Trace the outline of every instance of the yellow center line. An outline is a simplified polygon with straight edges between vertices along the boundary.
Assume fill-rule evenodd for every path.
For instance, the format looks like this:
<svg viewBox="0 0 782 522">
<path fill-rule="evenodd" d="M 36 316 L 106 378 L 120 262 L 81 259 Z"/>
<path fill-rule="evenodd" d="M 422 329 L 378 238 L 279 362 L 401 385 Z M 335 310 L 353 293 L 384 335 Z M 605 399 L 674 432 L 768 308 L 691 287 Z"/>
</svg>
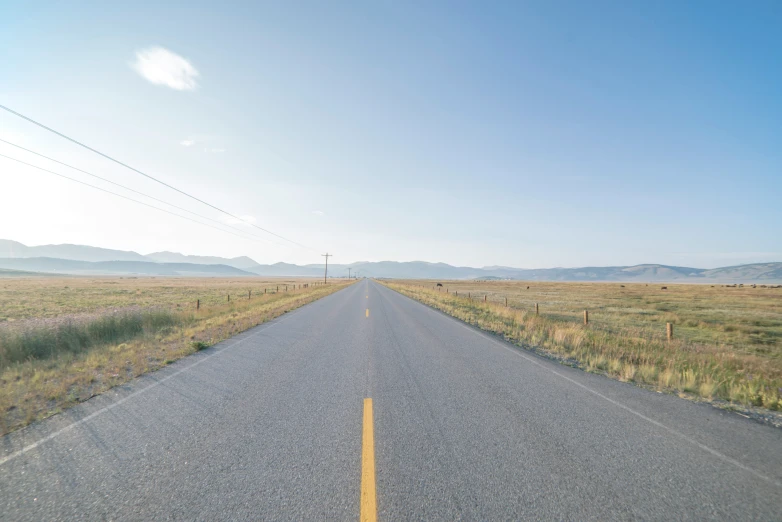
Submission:
<svg viewBox="0 0 782 522">
<path fill-rule="evenodd" d="M 367 307 L 366 312 L 366 317 L 369 317 L 369 310 Z"/>
<path fill-rule="evenodd" d="M 373 410 L 371 398 L 364 398 L 363 430 L 362 461 L 361 495 L 360 518 L 361 522 L 375 522 L 377 517 L 375 475 L 374 441 L 373 426 Z"/>
</svg>

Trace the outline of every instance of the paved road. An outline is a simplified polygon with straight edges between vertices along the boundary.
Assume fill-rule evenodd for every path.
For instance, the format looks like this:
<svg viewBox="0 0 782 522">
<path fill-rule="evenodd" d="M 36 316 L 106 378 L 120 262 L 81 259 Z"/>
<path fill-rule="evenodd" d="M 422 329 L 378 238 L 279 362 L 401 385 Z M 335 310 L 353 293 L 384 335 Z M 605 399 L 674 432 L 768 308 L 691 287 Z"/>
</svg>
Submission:
<svg viewBox="0 0 782 522">
<path fill-rule="evenodd" d="M 782 432 L 711 408 L 567 368 L 509 346 L 368 280 L 339 292 L 43 422 L 6 437 L 0 443 L 0 520 L 114 519 L 119 520 L 358 520 L 362 485 L 362 420 L 365 397 L 373 400 L 377 512 L 378 520 L 663 519 L 782 520 Z"/>
</svg>

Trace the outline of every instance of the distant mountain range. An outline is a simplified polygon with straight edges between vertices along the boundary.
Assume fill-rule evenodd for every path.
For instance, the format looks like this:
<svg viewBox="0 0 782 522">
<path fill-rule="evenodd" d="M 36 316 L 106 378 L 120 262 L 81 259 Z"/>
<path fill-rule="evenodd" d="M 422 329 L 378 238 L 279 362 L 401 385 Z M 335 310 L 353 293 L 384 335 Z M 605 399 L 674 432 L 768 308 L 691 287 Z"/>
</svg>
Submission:
<svg viewBox="0 0 782 522">
<path fill-rule="evenodd" d="M 222 264 L 241 269 L 246 269 L 258 265 L 258 263 L 249 257 L 244 256 L 233 258 L 226 258 L 207 256 L 184 255 L 179 253 L 165 251 L 149 254 L 143 257 L 148 261 L 163 263 L 182 263 L 205 264 L 211 265 L 214 264 Z"/>
<path fill-rule="evenodd" d="M 116 250 L 82 245 L 64 244 L 58 245 L 28 246 L 15 241 L 0 239 L 0 258 L 53 258 L 66 260 L 95 262 L 110 261 L 127 261 L 165 263 L 189 263 L 202 265 L 221 264 L 241 269 L 257 265 L 259 264 L 248 257 L 227 258 L 203 256 L 192 256 L 166 251 L 144 255 L 131 251 Z"/>
<path fill-rule="evenodd" d="M 49 274 L 82 275 L 124 275 L 214 277 L 256 276 L 256 274 L 225 265 L 219 264 L 169 263 L 158 263 L 146 261 L 102 261 L 94 262 L 42 257 L 12 259 L 0 258 L 0 269 L 34 272 Z"/>
<path fill-rule="evenodd" d="M 144 255 L 130 251 L 114 250 L 81 245 L 49 245 L 30 247 L 14 241 L 0 239 L 0 269 L 41 273 L 106 275 L 131 274 L 154 276 L 279 276 L 322 277 L 324 270 L 324 264 L 297 265 L 285 263 L 259 264 L 248 257 L 225 258 L 206 256 L 193 256 L 170 252 L 160 252 Z M 478 268 L 453 266 L 443 263 L 382 261 L 378 262 L 358 262 L 350 264 L 329 264 L 329 276 L 346 277 L 349 267 L 353 275 L 388 278 L 429 279 L 508 279 L 542 281 L 686 282 L 741 282 L 782 283 L 782 262 L 752 264 L 712 269 L 706 269 L 649 264 L 630 266 L 570 268 L 526 269 L 497 266 Z"/>
</svg>

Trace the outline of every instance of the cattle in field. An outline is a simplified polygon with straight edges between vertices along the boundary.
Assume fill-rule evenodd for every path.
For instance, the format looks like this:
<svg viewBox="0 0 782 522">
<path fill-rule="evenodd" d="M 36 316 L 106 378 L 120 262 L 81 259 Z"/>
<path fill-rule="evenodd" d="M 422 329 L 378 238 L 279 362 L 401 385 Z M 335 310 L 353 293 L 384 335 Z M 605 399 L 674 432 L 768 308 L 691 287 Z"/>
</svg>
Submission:
<svg viewBox="0 0 782 522">
<path fill-rule="evenodd" d="M 661 290 L 666 290 L 668 289 L 667 286 L 663 286 L 662 288 L 661 286 Z"/>
</svg>

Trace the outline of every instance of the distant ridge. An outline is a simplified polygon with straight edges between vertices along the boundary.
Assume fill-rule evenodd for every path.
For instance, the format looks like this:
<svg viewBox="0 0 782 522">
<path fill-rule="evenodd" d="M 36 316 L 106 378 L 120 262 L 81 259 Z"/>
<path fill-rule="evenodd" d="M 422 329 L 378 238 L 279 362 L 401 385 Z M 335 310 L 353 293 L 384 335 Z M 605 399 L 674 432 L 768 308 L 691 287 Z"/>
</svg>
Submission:
<svg viewBox="0 0 782 522">
<path fill-rule="evenodd" d="M 190 263 L 158 263 L 146 261 L 104 261 L 94 262 L 70 260 L 42 257 L 16 259 L 0 258 L 0 269 L 36 272 L 50 274 L 77 275 L 136 275 L 159 276 L 203 276 L 210 277 L 255 276 L 255 274 L 225 265 L 202 265 Z"/>
<path fill-rule="evenodd" d="M 15 241 L 0 239 L 0 258 L 18 258 L 47 257 L 67 260 L 90 261 L 150 261 L 142 255 L 135 252 L 108 249 L 82 245 L 65 244 L 55 245 L 46 245 L 30 247 Z"/>
<path fill-rule="evenodd" d="M 66 274 L 106 274 L 135 273 L 149 275 L 259 276 L 276 276 L 323 277 L 324 264 L 297 265 L 288 263 L 259 264 L 247 256 L 231 258 L 186 255 L 167 251 L 143 255 L 130 251 L 113 250 L 81 245 L 48 245 L 32 247 L 11 240 L 0 240 L 0 268 L 25 271 Z M 759 263 L 709 269 L 652 264 L 628 266 L 530 269 L 495 266 L 479 268 L 453 266 L 445 263 L 380 261 L 345 264 L 329 264 L 329 275 L 335 277 L 347 277 L 349 267 L 353 275 L 373 277 L 405 279 L 506 279 L 536 281 L 615 282 L 749 283 L 782 283 L 782 262 Z"/>
<path fill-rule="evenodd" d="M 145 255 L 146 260 L 151 261 L 165 263 L 183 263 L 206 264 L 223 264 L 237 268 L 244 269 L 257 265 L 259 263 L 248 257 L 244 256 L 233 258 L 225 258 L 209 256 L 186 255 L 178 253 L 165 251 L 163 252 L 157 252 Z"/>
<path fill-rule="evenodd" d="M 345 277 L 349 266 L 352 273 L 372 277 L 404 279 L 459 279 L 548 281 L 577 282 L 635 282 L 742 283 L 747 282 L 782 283 L 782 263 L 763 263 L 713 269 L 704 269 L 653 264 L 629 266 L 568 268 L 532 269 L 521 269 L 506 267 L 476 268 L 453 266 L 441 263 L 383 261 L 356 263 L 350 265 L 330 264 L 328 273 Z M 281 263 L 273 265 L 258 265 L 246 269 L 261 275 L 322 276 L 324 265 L 290 265 Z"/>
<path fill-rule="evenodd" d="M 31 247 L 15 241 L 0 239 L 0 258 L 24 258 L 43 257 L 69 260 L 95 262 L 108 261 L 137 261 L 141 262 L 211 264 L 222 264 L 241 269 L 256 265 L 255 261 L 248 257 L 227 258 L 208 256 L 195 256 L 165 251 L 144 255 L 131 251 L 116 250 L 82 245 L 64 244 L 35 246 Z"/>
</svg>

